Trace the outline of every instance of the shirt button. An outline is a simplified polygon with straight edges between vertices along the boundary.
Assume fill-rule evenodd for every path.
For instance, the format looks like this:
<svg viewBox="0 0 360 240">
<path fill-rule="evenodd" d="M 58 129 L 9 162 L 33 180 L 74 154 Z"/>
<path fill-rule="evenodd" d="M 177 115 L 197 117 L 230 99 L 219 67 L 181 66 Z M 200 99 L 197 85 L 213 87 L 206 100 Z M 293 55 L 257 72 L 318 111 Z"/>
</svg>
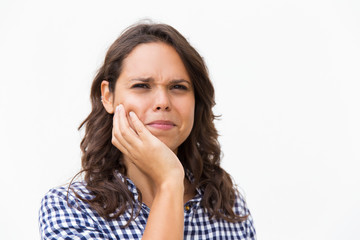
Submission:
<svg viewBox="0 0 360 240">
<path fill-rule="evenodd" d="M 190 210 L 190 206 L 188 205 L 186 205 L 185 208 L 186 211 L 189 211 Z"/>
</svg>

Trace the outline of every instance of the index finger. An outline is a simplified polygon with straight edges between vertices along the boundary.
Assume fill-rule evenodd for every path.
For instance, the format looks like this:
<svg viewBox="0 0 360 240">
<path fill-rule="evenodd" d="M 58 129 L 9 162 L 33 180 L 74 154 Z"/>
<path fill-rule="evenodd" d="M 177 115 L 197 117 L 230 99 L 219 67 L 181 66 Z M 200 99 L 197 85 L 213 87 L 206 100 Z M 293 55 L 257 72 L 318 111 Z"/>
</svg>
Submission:
<svg viewBox="0 0 360 240">
<path fill-rule="evenodd" d="M 149 131 L 139 119 L 135 113 L 131 111 L 129 114 L 131 120 L 135 129 L 134 129 L 139 136 L 148 136 L 150 134 L 151 136 L 151 133 Z"/>
<path fill-rule="evenodd" d="M 125 146 L 130 146 L 134 144 L 138 144 L 139 142 L 138 136 L 134 130 L 131 127 L 126 116 L 126 113 L 124 108 L 122 104 L 120 104 L 120 105 L 116 107 L 116 111 L 114 117 L 114 134 L 120 141 Z"/>
</svg>

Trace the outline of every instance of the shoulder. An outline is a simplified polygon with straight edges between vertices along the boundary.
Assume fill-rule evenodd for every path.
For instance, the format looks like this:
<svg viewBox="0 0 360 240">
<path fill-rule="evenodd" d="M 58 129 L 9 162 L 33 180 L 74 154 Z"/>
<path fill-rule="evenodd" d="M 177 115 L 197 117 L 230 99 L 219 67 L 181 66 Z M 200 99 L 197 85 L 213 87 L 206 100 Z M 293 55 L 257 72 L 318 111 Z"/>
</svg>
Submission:
<svg viewBox="0 0 360 240">
<path fill-rule="evenodd" d="M 84 182 L 76 182 L 68 186 L 63 186 L 50 189 L 45 195 L 42 199 L 41 204 L 41 211 L 47 210 L 62 211 L 73 211 L 73 208 L 79 208 L 84 209 L 88 208 L 88 204 L 83 201 L 76 196 L 77 193 L 81 198 L 87 199 L 91 199 L 93 197 L 91 193 L 87 190 Z"/>
<path fill-rule="evenodd" d="M 239 216 L 247 216 L 246 220 L 245 220 L 240 223 L 244 231 L 246 236 L 250 239 L 256 239 L 256 232 L 252 216 L 245 199 L 243 195 L 237 190 L 235 190 L 236 196 L 235 202 L 234 205 L 234 212 Z"/>
<path fill-rule="evenodd" d="M 41 203 L 40 212 L 40 218 L 48 213 L 52 211 L 57 212 L 70 212 L 77 211 L 75 210 L 81 208 L 83 209 L 87 207 L 85 202 L 76 197 L 75 193 L 79 194 L 83 198 L 89 199 L 92 197 L 88 190 L 86 189 L 86 185 L 82 182 L 76 182 L 68 186 L 62 186 L 53 188 L 48 191 L 42 199 Z"/>
<path fill-rule="evenodd" d="M 77 182 L 67 186 L 59 187 L 51 189 L 46 193 L 41 202 L 41 205 L 39 213 L 39 226 L 42 239 L 63 239 L 59 236 L 77 236 L 81 233 L 89 239 L 93 239 L 95 237 L 102 237 L 97 221 L 96 212 L 92 211 L 87 203 L 76 197 L 75 192 L 85 199 L 90 199 L 92 196 L 83 182 Z"/>
<path fill-rule="evenodd" d="M 238 189 L 235 189 L 235 195 L 234 210 L 237 215 L 244 216 L 250 214 L 249 208 L 248 207 L 244 196 L 240 193 Z"/>
<path fill-rule="evenodd" d="M 68 185 L 61 186 L 50 189 L 45 195 L 43 199 L 44 202 L 48 199 L 54 198 L 65 199 L 71 202 L 76 200 L 77 202 L 78 198 L 75 194 L 75 193 L 81 197 L 82 198 L 89 199 L 93 198 L 93 196 L 90 191 L 86 188 L 86 183 L 82 181 L 80 182 L 73 182 L 72 184 Z"/>
</svg>

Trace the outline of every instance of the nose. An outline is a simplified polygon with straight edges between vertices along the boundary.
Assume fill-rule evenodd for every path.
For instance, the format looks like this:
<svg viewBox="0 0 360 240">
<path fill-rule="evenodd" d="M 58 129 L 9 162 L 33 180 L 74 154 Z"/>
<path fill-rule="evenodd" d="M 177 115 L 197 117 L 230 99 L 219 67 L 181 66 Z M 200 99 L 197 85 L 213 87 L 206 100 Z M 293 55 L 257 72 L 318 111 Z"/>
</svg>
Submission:
<svg viewBox="0 0 360 240">
<path fill-rule="evenodd" d="M 170 111 L 171 109 L 171 102 L 170 97 L 167 91 L 165 90 L 159 90 L 155 92 L 153 100 L 154 103 L 153 108 L 154 111 L 162 111 L 160 110 L 166 111 Z"/>
</svg>

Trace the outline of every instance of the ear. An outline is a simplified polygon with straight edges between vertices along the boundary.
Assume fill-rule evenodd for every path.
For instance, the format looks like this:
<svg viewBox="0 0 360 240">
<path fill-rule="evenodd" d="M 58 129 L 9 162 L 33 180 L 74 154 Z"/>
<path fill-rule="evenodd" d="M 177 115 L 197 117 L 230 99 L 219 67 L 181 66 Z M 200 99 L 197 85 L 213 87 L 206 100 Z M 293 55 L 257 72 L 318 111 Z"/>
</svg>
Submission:
<svg viewBox="0 0 360 240">
<path fill-rule="evenodd" d="M 113 114 L 114 112 L 114 107 L 113 103 L 114 99 L 113 100 L 114 94 L 110 92 L 109 86 L 109 82 L 105 80 L 103 80 L 101 84 L 101 90 L 102 102 L 104 107 L 109 114 Z"/>
</svg>

